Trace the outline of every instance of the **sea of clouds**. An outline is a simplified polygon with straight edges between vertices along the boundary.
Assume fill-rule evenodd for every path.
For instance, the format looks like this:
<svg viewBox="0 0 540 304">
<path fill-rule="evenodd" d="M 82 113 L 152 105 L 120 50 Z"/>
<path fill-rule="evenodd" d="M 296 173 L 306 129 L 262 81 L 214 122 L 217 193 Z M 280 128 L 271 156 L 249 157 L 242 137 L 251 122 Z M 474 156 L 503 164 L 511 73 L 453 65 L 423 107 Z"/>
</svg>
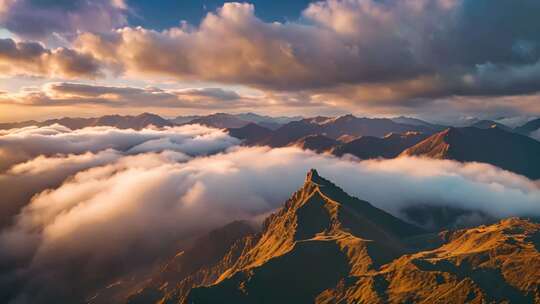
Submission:
<svg viewBox="0 0 540 304">
<path fill-rule="evenodd" d="M 412 206 L 452 207 L 479 215 L 471 218 L 470 214 L 454 219 L 462 224 L 490 218 L 496 219 L 512 216 L 540 216 L 540 186 L 537 182 L 490 165 L 418 158 L 361 161 L 349 156 L 341 158 L 294 148 L 246 147 L 222 130 L 196 125 L 158 129 L 122 130 L 111 127 L 96 127 L 74 130 L 57 125 L 46 127 L 32 127 L 0 131 L 0 228 L 0 299 L 7 303 L 46 303 L 54 299 L 70 299 L 76 301 L 118 278 L 150 265 L 172 253 L 185 241 L 209 230 L 239 219 L 258 220 L 280 207 L 291 194 L 303 184 L 306 172 L 312 167 L 349 193 L 401 218 L 410 220 L 403 211 Z"/>
</svg>

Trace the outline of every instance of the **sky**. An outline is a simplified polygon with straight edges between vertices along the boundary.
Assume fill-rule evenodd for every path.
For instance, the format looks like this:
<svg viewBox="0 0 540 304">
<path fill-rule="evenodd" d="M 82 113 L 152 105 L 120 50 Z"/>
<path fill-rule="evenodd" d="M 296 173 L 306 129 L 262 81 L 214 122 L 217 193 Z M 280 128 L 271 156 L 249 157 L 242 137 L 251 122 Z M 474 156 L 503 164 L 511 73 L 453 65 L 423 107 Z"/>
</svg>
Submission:
<svg viewBox="0 0 540 304">
<path fill-rule="evenodd" d="M 188 1 L 168 0 L 159 1 L 159 6 L 154 1 L 142 0 L 129 0 L 127 2 L 134 12 L 128 18 L 131 25 L 138 26 L 162 30 L 179 25 L 181 21 L 186 21 L 192 24 L 199 24 L 206 14 L 214 11 L 221 7 L 226 1 L 206 1 L 192 0 Z M 313 1 L 308 0 L 286 1 L 259 0 L 257 1 L 249 1 L 256 6 L 258 17 L 268 22 L 279 21 L 277 22 L 293 21 L 297 19 L 301 16 L 301 12 Z"/>
<path fill-rule="evenodd" d="M 352 113 L 361 116 L 412 116 L 434 121 L 446 121 L 470 117 L 491 118 L 531 117 L 540 115 L 540 8 L 538 0 L 374 0 L 278 1 L 263 0 L 239 3 L 218 1 L 71 0 L 0 0 L 0 121 L 37 120 L 62 116 L 97 116 L 110 113 L 135 114 L 147 111 L 170 117 L 181 115 L 221 112 L 254 112 L 275 115 L 337 115 Z"/>
</svg>

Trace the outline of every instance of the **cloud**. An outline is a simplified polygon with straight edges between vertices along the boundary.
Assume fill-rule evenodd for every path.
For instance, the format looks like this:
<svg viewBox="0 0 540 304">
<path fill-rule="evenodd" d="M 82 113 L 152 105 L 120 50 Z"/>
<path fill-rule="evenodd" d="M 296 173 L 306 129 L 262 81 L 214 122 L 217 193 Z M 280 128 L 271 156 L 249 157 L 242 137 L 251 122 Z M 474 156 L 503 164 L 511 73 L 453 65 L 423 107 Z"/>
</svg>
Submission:
<svg viewBox="0 0 540 304">
<path fill-rule="evenodd" d="M 57 188 L 68 177 L 80 171 L 112 162 L 122 157 L 122 153 L 112 150 L 106 150 L 96 153 L 87 152 L 82 154 L 76 154 L 60 155 L 52 157 L 39 156 L 26 162 L 18 164 L 12 167 L 6 172 L 0 173 L 0 192 L 4 194 L 0 200 L 2 207 L 0 211 L 0 228 L 5 228 L 5 226 L 12 222 L 13 218 L 30 199 L 35 194 L 49 188 Z"/>
<path fill-rule="evenodd" d="M 35 127 L 0 131 L 0 193 L 3 193 L 0 203 L 0 228 L 5 227 L 28 201 L 33 195 L 46 189 L 58 187 L 65 179 L 83 170 L 113 162 L 119 159 L 129 159 L 128 156 L 146 152 L 174 151 L 169 153 L 177 161 L 185 161 L 194 156 L 217 153 L 239 143 L 237 139 L 230 137 L 220 130 L 194 125 L 158 130 L 145 129 L 141 131 L 123 130 L 107 127 L 89 128 L 73 131 L 59 125 L 39 128 Z"/>
<path fill-rule="evenodd" d="M 452 161 L 411 158 L 365 161 L 321 155 L 295 148 L 236 147 L 219 154 L 185 159 L 169 152 L 140 154 L 123 157 L 107 164 L 81 171 L 57 188 L 41 192 L 23 209 L 14 225 L 2 233 L 0 240 L 1 264 L 6 266 L 5 277 L 12 278 L 12 274 L 20 274 L 15 293 L 21 301 L 24 294 L 34 304 L 72 292 L 82 295 L 133 270 L 138 269 L 175 250 L 177 245 L 188 238 L 236 219 L 255 219 L 279 207 L 302 184 L 308 168 L 317 168 L 322 176 L 329 178 L 348 192 L 402 218 L 406 218 L 403 209 L 421 204 L 433 206 L 451 206 L 481 213 L 494 218 L 513 216 L 539 216 L 540 189 L 536 183 L 525 178 L 489 165 L 473 163 L 464 164 Z M 32 172 L 33 166 L 19 166 L 16 172 Z"/>
<path fill-rule="evenodd" d="M 73 35 L 79 31 L 105 32 L 120 26 L 128 24 L 126 14 L 128 8 L 124 0 L 82 0 L 60 1 L 26 0 L 2 0 L 0 3 L 0 26 L 24 38 L 37 39 L 43 39 L 52 34 L 67 36 Z"/>
<path fill-rule="evenodd" d="M 379 96 L 382 90 L 386 99 L 394 101 L 462 95 L 519 95 L 537 92 L 539 88 L 536 80 L 539 74 L 540 34 L 530 30 L 538 21 L 536 17 L 540 10 L 540 5 L 534 0 L 523 1 L 519 6 L 509 6 L 506 1 L 436 0 L 377 1 L 371 0 L 329 0 L 312 3 L 304 12 L 301 20 L 284 23 L 267 23 L 256 17 L 254 6 L 249 4 L 227 3 L 215 13 L 209 13 L 198 27 L 186 25 L 160 32 L 142 28 L 125 27 L 113 33 L 103 34 L 84 33 L 79 37 L 76 44 L 78 48 L 131 75 L 165 75 L 186 80 L 203 80 L 246 85 L 273 90 L 307 90 L 315 92 L 343 86 L 366 92 L 352 100 L 360 103 Z"/>
<path fill-rule="evenodd" d="M 248 108 L 259 107 L 265 105 L 262 97 L 250 96 L 242 96 L 234 91 L 221 88 L 199 88 L 168 90 L 152 87 L 143 88 L 124 86 L 110 86 L 69 82 L 58 82 L 54 83 L 47 83 L 38 88 L 24 88 L 16 93 L 10 93 L 0 94 L 0 103 L 30 106 L 62 106 L 85 105 L 98 105 L 110 107 L 155 107 L 201 109 L 226 109 L 231 107 Z"/>
<path fill-rule="evenodd" d="M 80 77 L 93 78 L 101 75 L 101 70 L 100 63 L 90 55 L 80 53 L 72 49 L 66 48 L 47 49 L 39 43 L 35 42 L 17 42 L 12 39 L 0 39 L 0 72 L 5 75 L 24 75 L 50 77 L 60 77 L 71 78 Z"/>
<path fill-rule="evenodd" d="M 223 131 L 198 125 L 190 125 L 158 129 L 145 129 L 138 131 L 132 129 L 122 130 L 111 127 L 93 127 L 76 130 L 72 130 L 60 125 L 56 124 L 51 126 L 41 127 L 30 127 L 0 131 L 0 172 L 17 163 L 29 160 L 40 155 L 51 156 L 58 154 L 79 154 L 87 152 L 97 152 L 108 149 L 127 152 L 133 151 L 137 152 L 161 151 L 167 149 L 182 152 L 191 155 L 196 155 L 216 153 L 239 143 L 238 139 L 231 137 Z"/>
<path fill-rule="evenodd" d="M 538 98 L 540 69 L 540 35 L 532 29 L 538 25 L 539 3 L 534 0 L 522 0 L 519 6 L 510 5 L 504 0 L 388 0 L 328 0 L 310 3 L 298 20 L 286 22 L 265 22 L 256 16 L 254 6 L 246 3 L 226 3 L 220 8 L 204 17 L 200 25 L 182 24 L 164 31 L 129 26 L 118 17 L 120 27 L 103 21 L 104 29 L 81 28 L 63 51 L 72 53 L 71 69 L 50 68 L 51 64 L 14 64 L 11 56 L 3 68 L 11 74 L 29 74 L 47 76 L 59 74 L 74 77 L 97 77 L 100 71 L 108 75 L 125 76 L 130 79 L 159 79 L 217 83 L 221 86 L 231 85 L 248 87 L 260 91 L 259 98 L 237 96 L 232 92 L 175 90 L 165 90 L 154 88 L 100 88 L 108 94 L 86 96 L 79 87 L 75 94 L 59 93 L 68 85 L 56 85 L 57 95 L 51 98 L 52 91 L 40 90 L 31 93 L 7 94 L 10 102 L 58 106 L 80 102 L 107 106 L 158 106 L 166 108 L 221 109 L 231 107 L 238 109 L 266 105 L 275 111 L 300 113 L 301 107 L 309 106 L 311 112 L 330 114 L 349 112 L 387 114 L 405 113 L 434 115 L 450 111 L 472 114 L 489 113 L 520 116 L 540 112 L 536 103 L 530 101 Z M 126 14 L 128 7 L 109 1 L 93 1 L 93 8 L 106 7 L 119 14 Z M 88 9 L 89 1 L 77 1 L 66 10 L 76 15 Z M 68 4 L 62 3 L 49 6 L 47 11 L 54 11 Z M 25 7 L 36 6 L 35 2 L 15 1 Z M 4 7 L 18 7 L 11 1 L 5 1 Z"/>
</svg>

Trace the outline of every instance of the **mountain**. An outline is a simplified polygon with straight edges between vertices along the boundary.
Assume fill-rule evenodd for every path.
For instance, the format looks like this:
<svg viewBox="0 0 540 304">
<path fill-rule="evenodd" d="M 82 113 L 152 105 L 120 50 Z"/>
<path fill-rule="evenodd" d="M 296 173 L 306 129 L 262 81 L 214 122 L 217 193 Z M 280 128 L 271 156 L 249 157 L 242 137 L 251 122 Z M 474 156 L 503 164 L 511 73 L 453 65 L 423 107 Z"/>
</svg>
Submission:
<svg viewBox="0 0 540 304">
<path fill-rule="evenodd" d="M 267 138 L 258 142 L 258 144 L 268 145 L 272 147 L 281 147 L 290 145 L 292 143 L 297 141 L 302 138 L 310 135 L 314 135 L 323 134 L 323 129 L 320 125 L 309 120 L 302 120 L 300 121 L 294 121 L 286 124 L 273 132 L 270 137 Z"/>
<path fill-rule="evenodd" d="M 249 121 L 243 120 L 239 118 L 232 114 L 224 113 L 216 113 L 206 116 L 202 116 L 185 123 L 186 124 L 200 124 L 216 128 L 222 128 L 220 129 L 231 128 L 238 128 L 243 127 L 250 123 Z"/>
<path fill-rule="evenodd" d="M 496 127 L 509 132 L 512 132 L 512 128 L 509 127 L 503 124 L 490 120 L 480 120 L 470 125 L 470 127 L 473 127 L 482 129 L 486 129 Z"/>
<path fill-rule="evenodd" d="M 255 123 L 251 123 L 239 128 L 231 128 L 227 129 L 229 135 L 237 138 L 243 140 L 244 144 L 251 145 L 257 144 L 257 143 L 265 140 L 272 135 L 272 131 L 259 125 Z"/>
<path fill-rule="evenodd" d="M 284 116 L 274 117 L 264 115 L 260 115 L 253 113 L 242 113 L 240 114 L 236 114 L 237 117 L 243 120 L 258 124 L 259 125 L 269 129 L 274 130 L 278 128 L 287 123 L 294 121 L 302 120 L 303 118 L 299 116 L 289 117 Z"/>
<path fill-rule="evenodd" d="M 540 129 L 540 118 L 537 119 L 533 120 L 532 120 L 528 122 L 522 126 L 515 129 L 515 132 L 526 135 L 530 135 L 531 133 Z"/>
<path fill-rule="evenodd" d="M 280 147 L 290 145 L 307 136 L 312 135 L 323 135 L 334 140 L 364 136 L 382 137 L 390 133 L 423 132 L 421 133 L 432 134 L 439 130 L 428 126 L 422 126 L 397 123 L 389 119 L 369 118 L 358 118 L 352 115 L 347 115 L 335 118 L 325 117 L 317 117 L 305 119 L 288 123 L 273 132 L 272 136 L 257 143 L 274 147 Z"/>
<path fill-rule="evenodd" d="M 540 224 L 525 219 L 511 218 L 486 226 L 434 233 L 428 233 L 346 193 L 312 169 L 307 175 L 303 186 L 288 199 L 282 208 L 265 220 L 261 231 L 257 233 L 246 222 L 235 222 L 198 239 L 191 248 L 181 251 L 146 280 L 113 292 L 121 283 L 111 285 L 88 303 L 182 303 L 186 304 L 227 303 L 300 303 L 540 303 Z"/>
<path fill-rule="evenodd" d="M 232 265 L 211 284 L 200 284 L 186 293 L 177 292 L 165 297 L 167 303 L 381 303 L 540 303 L 540 225 L 521 219 L 507 219 L 493 225 L 436 234 L 422 234 L 420 229 L 403 222 L 363 201 L 351 197 L 312 170 L 308 175 L 304 186 L 289 199 L 281 210 L 266 220 L 262 231 L 254 241 L 252 236 L 242 250 L 235 248 L 233 252 L 243 252 L 233 261 L 227 259 L 225 264 Z"/>
<path fill-rule="evenodd" d="M 40 122 L 31 121 L 19 123 L 5 124 L 0 124 L 0 129 L 7 129 L 24 127 L 29 126 L 37 126 L 41 127 L 56 124 L 62 125 L 73 130 L 80 129 L 87 127 L 104 126 L 109 126 L 124 129 L 135 129 L 139 130 L 151 126 L 160 127 L 173 126 L 173 123 L 157 115 L 149 113 L 144 113 L 139 115 L 135 116 L 108 115 L 95 118 L 68 118 L 68 117 L 57 119 L 52 119 Z"/>
<path fill-rule="evenodd" d="M 175 118 L 169 120 L 172 122 L 172 123 L 180 125 L 189 123 L 190 121 L 201 118 L 203 116 L 195 115 L 190 115 L 186 116 L 178 116 Z"/>
<path fill-rule="evenodd" d="M 399 117 L 391 118 L 391 120 L 397 123 L 410 125 L 423 126 L 428 127 L 435 130 L 443 130 L 447 127 L 437 124 L 430 123 L 420 119 L 402 116 Z"/>
<path fill-rule="evenodd" d="M 370 136 L 364 136 L 339 146 L 335 147 L 331 152 L 339 157 L 346 154 L 350 154 L 362 159 L 380 158 L 393 158 L 399 155 L 403 151 L 408 148 L 415 145 L 429 136 L 427 134 L 416 132 L 408 132 L 403 134 L 391 133 L 382 138 Z"/>
<path fill-rule="evenodd" d="M 107 116 L 103 116 L 95 119 L 94 126 L 111 126 L 122 129 L 142 129 L 149 126 L 153 126 L 161 128 L 164 127 L 173 126 L 174 124 L 167 120 L 157 115 L 150 113 L 145 113 L 135 116 L 121 116 L 117 115 Z"/>
<path fill-rule="evenodd" d="M 256 231 L 252 223 L 241 221 L 236 221 L 214 230 L 196 239 L 191 246 L 179 252 L 165 263 L 154 273 L 147 277 L 135 279 L 129 278 L 115 283 L 108 286 L 92 297 L 88 304 L 128 303 L 132 304 L 139 303 L 153 303 L 162 298 L 176 287 L 178 282 L 195 274 L 201 275 L 205 270 L 221 261 L 225 256 L 231 252 L 236 244 L 242 243 L 244 238 L 255 235 Z M 206 280 L 217 279 L 217 277 L 212 277 L 210 273 L 206 273 Z"/>
<path fill-rule="evenodd" d="M 301 148 L 311 150 L 320 153 L 332 150 L 335 147 L 341 143 L 336 140 L 330 138 L 323 135 L 309 135 L 302 138 L 289 145 L 296 146 Z"/>
<path fill-rule="evenodd" d="M 390 119 L 378 118 L 359 118 L 352 115 L 346 115 L 328 121 L 321 125 L 323 128 L 323 132 L 328 136 L 332 138 L 338 138 L 343 135 L 346 134 L 354 136 L 371 136 L 382 137 L 390 133 L 402 133 L 412 131 L 432 133 L 438 130 L 430 127 L 397 123 Z"/>
<path fill-rule="evenodd" d="M 497 127 L 486 129 L 482 129 L 471 127 L 464 128 L 450 128 L 431 136 L 414 146 L 404 151 L 401 155 L 416 156 L 423 156 L 441 159 L 451 159 L 464 162 L 471 162 L 471 161 L 488 163 L 513 172 L 524 175 L 532 179 L 540 179 L 540 142 L 523 135 L 508 132 Z"/>
<path fill-rule="evenodd" d="M 174 123 L 181 124 L 189 124 L 196 123 L 218 128 L 240 128 L 252 123 L 254 123 L 265 128 L 272 130 L 277 129 L 283 125 L 292 121 L 301 120 L 301 117 L 273 117 L 260 115 L 253 113 L 230 114 L 226 113 L 216 113 L 211 115 L 201 116 L 180 116 L 172 120 Z"/>
<path fill-rule="evenodd" d="M 338 187 L 318 175 L 317 171 L 313 170 L 308 173 L 304 186 L 300 189 L 286 202 L 284 208 L 265 220 L 262 233 L 246 239 L 244 249 L 233 248 L 232 253 L 242 253 L 226 255 L 220 266 L 227 264 L 229 267 L 220 273 L 215 285 L 193 289 L 189 294 L 178 291 L 165 296 L 166 301 L 184 303 L 311 303 L 317 295 L 329 287 L 335 286 L 349 271 L 362 272 L 392 260 L 406 252 L 402 238 L 417 235 L 423 232 L 420 228 L 406 223 L 374 207 L 368 203 L 349 196 Z M 352 270 L 349 263 L 357 263 Z M 235 256 L 235 260 L 230 260 L 230 256 Z"/>
</svg>

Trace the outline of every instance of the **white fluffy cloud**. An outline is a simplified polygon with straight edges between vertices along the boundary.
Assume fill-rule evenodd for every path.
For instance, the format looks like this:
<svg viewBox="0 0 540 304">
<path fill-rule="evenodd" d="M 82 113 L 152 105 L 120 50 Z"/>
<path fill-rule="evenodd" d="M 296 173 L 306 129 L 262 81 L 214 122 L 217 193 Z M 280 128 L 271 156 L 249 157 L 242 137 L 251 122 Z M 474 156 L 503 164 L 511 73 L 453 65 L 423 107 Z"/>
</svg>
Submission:
<svg viewBox="0 0 540 304">
<path fill-rule="evenodd" d="M 28 201 L 35 194 L 49 188 L 56 188 L 67 178 L 82 170 L 111 163 L 121 158 L 145 152 L 160 152 L 166 150 L 175 152 L 175 161 L 185 161 L 196 155 L 206 155 L 219 152 L 239 143 L 237 139 L 231 137 L 222 131 L 197 125 L 184 126 L 175 128 L 134 130 L 121 130 L 109 127 L 88 128 L 74 131 L 59 125 L 43 127 L 32 127 L 0 131 L 0 193 L 4 193 L 0 199 L 0 228 L 5 227 Z"/>
<path fill-rule="evenodd" d="M 230 136 L 223 131 L 198 125 L 191 125 L 159 129 L 145 129 L 138 131 L 132 129 L 122 130 L 111 127 L 95 127 L 73 130 L 57 124 L 52 126 L 42 127 L 31 127 L 0 131 L 0 170 L 8 168 L 18 162 L 26 161 L 39 155 L 70 154 L 78 154 L 88 152 L 96 152 L 107 149 L 136 153 L 152 151 L 172 150 L 186 153 L 191 155 L 208 154 L 217 152 L 239 143 L 237 139 Z"/>
</svg>

